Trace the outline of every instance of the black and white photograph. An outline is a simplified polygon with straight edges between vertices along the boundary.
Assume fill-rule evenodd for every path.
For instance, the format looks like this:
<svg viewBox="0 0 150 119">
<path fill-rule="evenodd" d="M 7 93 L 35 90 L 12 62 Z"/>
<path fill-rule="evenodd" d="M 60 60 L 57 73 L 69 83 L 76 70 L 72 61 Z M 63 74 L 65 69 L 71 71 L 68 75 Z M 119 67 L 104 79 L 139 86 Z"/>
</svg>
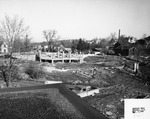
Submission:
<svg viewBox="0 0 150 119">
<path fill-rule="evenodd" d="M 150 119 L 150 0 L 0 0 L 0 119 Z"/>
</svg>

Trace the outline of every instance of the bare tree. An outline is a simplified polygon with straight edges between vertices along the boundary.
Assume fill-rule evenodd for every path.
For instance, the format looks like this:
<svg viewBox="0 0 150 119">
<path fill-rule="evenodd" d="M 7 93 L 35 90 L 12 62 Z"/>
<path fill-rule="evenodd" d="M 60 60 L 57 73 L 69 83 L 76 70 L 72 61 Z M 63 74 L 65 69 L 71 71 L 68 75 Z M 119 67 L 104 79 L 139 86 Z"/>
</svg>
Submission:
<svg viewBox="0 0 150 119">
<path fill-rule="evenodd" d="M 31 38 L 27 37 L 29 36 L 27 34 L 23 42 L 24 50 L 26 52 L 30 51 L 31 49 Z"/>
<path fill-rule="evenodd" d="M 30 27 L 24 26 L 24 24 L 23 19 L 20 19 L 16 16 L 12 18 L 8 17 L 10 16 L 5 16 L 5 18 L 2 22 L 1 20 L 0 29 L 0 36 L 2 36 L 5 41 L 8 45 L 10 58 L 9 59 L 8 63 L 4 63 L 6 64 L 5 65 L 7 64 L 8 70 L 8 78 L 4 79 L 4 80 L 6 83 L 7 87 L 9 87 L 9 84 L 11 80 L 12 69 L 13 61 L 12 56 L 14 45 L 14 41 L 18 40 L 19 39 L 23 39 L 28 32 L 28 28 Z M 6 77 L 5 75 L 4 77 Z"/>
<path fill-rule="evenodd" d="M 117 39 L 116 34 L 116 32 L 114 32 L 110 34 L 110 38 L 116 40 Z"/>
<path fill-rule="evenodd" d="M 114 44 L 117 40 L 116 33 L 114 31 L 113 34 L 112 32 L 108 38 L 111 39 L 107 42 L 107 46 L 113 46 Z"/>
<path fill-rule="evenodd" d="M 144 33 L 141 38 L 142 39 L 146 38 L 147 36 L 148 35 Z"/>
<path fill-rule="evenodd" d="M 58 40 L 59 38 L 57 35 L 57 34 L 56 30 L 44 30 L 43 33 L 45 39 L 46 39 L 48 46 L 48 50 L 51 51 L 52 49 L 52 44 Z"/>
</svg>

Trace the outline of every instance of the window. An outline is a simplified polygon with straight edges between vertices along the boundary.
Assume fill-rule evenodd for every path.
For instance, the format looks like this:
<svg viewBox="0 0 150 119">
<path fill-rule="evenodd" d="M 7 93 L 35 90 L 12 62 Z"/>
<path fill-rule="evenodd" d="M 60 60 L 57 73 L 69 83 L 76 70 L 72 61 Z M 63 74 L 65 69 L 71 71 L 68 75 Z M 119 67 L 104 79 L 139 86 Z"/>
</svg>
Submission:
<svg viewBox="0 0 150 119">
<path fill-rule="evenodd" d="M 83 88 L 83 91 L 86 91 L 86 88 Z"/>
<path fill-rule="evenodd" d="M 6 49 L 4 49 L 4 53 L 6 53 Z"/>
</svg>

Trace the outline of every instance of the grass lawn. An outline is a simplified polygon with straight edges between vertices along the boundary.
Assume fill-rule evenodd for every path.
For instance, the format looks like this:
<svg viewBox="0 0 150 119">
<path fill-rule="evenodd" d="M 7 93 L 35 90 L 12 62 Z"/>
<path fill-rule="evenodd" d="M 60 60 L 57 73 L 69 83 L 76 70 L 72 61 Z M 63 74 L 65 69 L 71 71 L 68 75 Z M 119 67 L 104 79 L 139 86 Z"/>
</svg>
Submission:
<svg viewBox="0 0 150 119">
<path fill-rule="evenodd" d="M 60 94 L 58 89 L 53 88 L 51 89 L 44 89 L 28 91 L 24 91 L 8 93 L 1 93 L 0 96 L 0 119 L 80 119 L 84 118 L 78 110 L 61 94 Z"/>
</svg>

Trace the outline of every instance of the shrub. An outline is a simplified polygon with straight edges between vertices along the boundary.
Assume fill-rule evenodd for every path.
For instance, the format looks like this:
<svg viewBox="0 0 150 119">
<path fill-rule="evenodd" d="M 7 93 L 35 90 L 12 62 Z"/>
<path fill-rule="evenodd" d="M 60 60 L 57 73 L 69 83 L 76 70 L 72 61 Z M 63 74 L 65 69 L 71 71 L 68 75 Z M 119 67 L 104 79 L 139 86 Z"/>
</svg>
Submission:
<svg viewBox="0 0 150 119">
<path fill-rule="evenodd" d="M 18 66 L 14 65 L 13 64 L 11 71 L 12 80 L 21 80 L 21 78 L 19 76 L 20 71 L 19 70 Z"/>
<path fill-rule="evenodd" d="M 26 68 L 25 66 L 25 73 L 29 75 L 30 77 L 30 78 L 34 79 L 41 78 L 45 75 L 45 73 L 42 67 L 41 67 L 36 64 L 32 63 L 32 65 L 30 62 L 27 66 Z"/>
<path fill-rule="evenodd" d="M 20 80 L 19 73 L 19 71 L 18 66 L 17 66 L 13 64 L 12 65 L 10 68 L 8 61 L 4 61 L 0 63 L 0 80 L 3 80 L 6 84 L 7 87 L 9 87 L 11 83 L 11 81 L 13 81 Z M 12 78 L 9 77 L 10 75 L 11 77 Z"/>
</svg>

